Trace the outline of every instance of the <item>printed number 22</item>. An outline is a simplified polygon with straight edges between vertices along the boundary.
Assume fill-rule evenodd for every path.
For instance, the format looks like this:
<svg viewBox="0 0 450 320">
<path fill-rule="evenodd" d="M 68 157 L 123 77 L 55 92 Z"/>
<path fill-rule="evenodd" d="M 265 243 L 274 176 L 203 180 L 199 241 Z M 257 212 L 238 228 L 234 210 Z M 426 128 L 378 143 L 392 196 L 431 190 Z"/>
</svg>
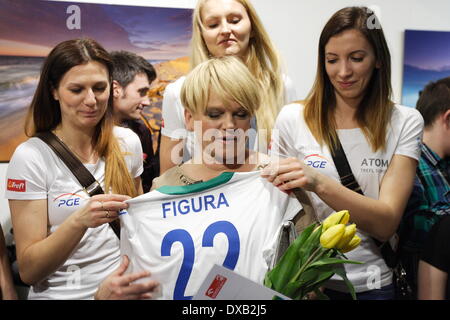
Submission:
<svg viewBox="0 0 450 320">
<path fill-rule="evenodd" d="M 195 258 L 195 251 L 193 239 L 189 233 L 183 229 L 176 229 L 167 233 L 163 239 L 161 247 L 161 256 L 170 256 L 171 247 L 175 242 L 179 242 L 183 245 L 184 255 L 179 275 L 176 281 L 173 298 L 175 300 L 185 300 L 192 299 L 192 296 L 186 296 L 184 295 L 192 270 Z M 223 233 L 227 236 L 229 244 L 227 254 L 223 263 L 223 266 L 229 269 L 234 270 L 239 257 L 240 247 L 240 241 L 238 232 L 234 225 L 227 221 L 218 221 L 208 226 L 203 235 L 202 243 L 202 247 L 213 247 L 213 241 L 215 236 L 219 233 Z"/>
</svg>

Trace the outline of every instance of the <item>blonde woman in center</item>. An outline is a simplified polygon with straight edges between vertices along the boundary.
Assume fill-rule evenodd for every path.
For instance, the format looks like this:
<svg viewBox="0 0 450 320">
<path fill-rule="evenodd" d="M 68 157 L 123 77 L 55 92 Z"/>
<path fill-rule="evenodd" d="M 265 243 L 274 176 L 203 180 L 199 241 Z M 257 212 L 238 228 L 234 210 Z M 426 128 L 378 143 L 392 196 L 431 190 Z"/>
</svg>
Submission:
<svg viewBox="0 0 450 320">
<path fill-rule="evenodd" d="M 251 119 L 251 128 L 258 130 L 258 135 L 251 133 L 248 144 L 251 149 L 266 153 L 268 144 L 271 138 L 271 131 L 281 106 L 297 99 L 295 90 L 289 78 L 282 74 L 279 56 L 252 5 L 248 0 L 199 0 L 193 14 L 193 19 L 190 60 L 192 69 L 202 62 L 206 61 L 212 57 L 219 57 L 232 55 L 240 58 L 246 65 L 261 87 L 262 99 L 261 107 L 255 113 L 255 117 Z M 193 142 L 192 135 L 186 131 L 185 124 L 184 111 L 180 98 L 180 92 L 185 76 L 168 85 L 165 91 L 162 107 L 163 122 L 160 157 L 161 173 L 191 157 L 193 150 Z"/>
<path fill-rule="evenodd" d="M 223 265 L 241 275 L 261 284 L 272 260 L 276 236 L 282 223 L 293 218 L 302 207 L 293 194 L 281 192 L 256 171 L 269 162 L 268 155 L 246 148 L 246 132 L 250 127 L 252 118 L 260 107 L 260 86 L 240 59 L 232 57 L 211 58 L 200 64 L 188 74 L 181 90 L 181 100 L 185 108 L 186 127 L 190 130 L 201 125 L 201 129 L 195 132 L 196 153 L 192 159 L 170 169 L 154 180 L 152 187 L 156 190 L 135 199 L 132 215 L 141 226 L 140 234 L 151 233 L 151 241 L 145 237 L 145 244 L 150 243 L 152 247 L 145 249 L 145 257 L 140 261 L 139 249 L 127 252 L 133 265 L 149 270 L 160 283 L 163 289 L 162 299 L 191 299 L 198 289 L 206 274 L 214 264 Z M 158 202 L 170 193 L 164 193 L 169 189 L 175 190 L 179 198 L 169 198 L 179 203 L 194 196 L 200 196 L 207 190 L 208 194 L 219 192 L 228 199 L 229 205 L 211 213 L 206 207 L 199 208 L 196 215 L 180 215 L 166 218 L 159 214 L 161 208 L 157 205 L 152 207 L 154 201 Z M 175 231 L 181 231 L 193 240 L 188 250 L 196 258 L 185 260 L 185 254 L 179 251 L 162 256 L 161 250 L 167 243 L 167 236 Z M 205 229 L 210 230 L 219 223 L 227 225 L 233 231 L 225 237 L 214 238 L 214 248 L 205 251 Z M 179 267 L 182 262 L 186 269 L 181 272 Z M 126 237 L 132 238 L 125 225 Z M 139 240 L 133 239 L 135 249 Z"/>
<path fill-rule="evenodd" d="M 186 128 L 193 133 L 195 128 L 202 128 L 194 136 L 197 151 L 192 158 L 168 170 L 159 177 L 154 179 L 152 189 L 156 189 L 162 186 L 173 186 L 188 185 L 213 179 L 225 171 L 242 172 L 254 171 L 267 164 L 270 160 L 268 155 L 246 148 L 245 139 L 247 139 L 245 132 L 251 127 L 251 119 L 260 107 L 260 88 L 243 63 L 238 59 L 230 57 L 210 59 L 199 65 L 189 74 L 183 85 L 180 97 L 183 105 Z"/>
</svg>

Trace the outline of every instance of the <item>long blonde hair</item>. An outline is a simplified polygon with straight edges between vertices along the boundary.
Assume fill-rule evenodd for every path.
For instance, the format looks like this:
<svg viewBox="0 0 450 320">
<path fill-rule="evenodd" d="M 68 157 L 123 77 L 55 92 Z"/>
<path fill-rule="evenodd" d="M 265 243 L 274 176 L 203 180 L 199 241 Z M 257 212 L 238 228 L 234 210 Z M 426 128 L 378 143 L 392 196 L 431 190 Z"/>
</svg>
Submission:
<svg viewBox="0 0 450 320">
<path fill-rule="evenodd" d="M 49 54 L 44 62 L 41 72 L 39 82 L 28 111 L 25 123 L 25 134 L 30 137 L 40 132 L 47 132 L 55 129 L 61 122 L 61 114 L 59 102 L 53 98 L 52 90 L 58 88 L 60 81 L 66 72 L 75 66 L 85 64 L 91 61 L 96 61 L 106 66 L 109 72 L 109 83 L 112 91 L 112 61 L 107 51 L 93 39 L 75 39 L 59 43 Z M 135 185 L 126 165 L 123 153 L 120 148 L 119 143 L 113 133 L 114 124 L 113 119 L 112 99 L 110 97 L 105 115 L 96 126 L 92 144 L 99 156 L 105 158 L 105 192 L 111 192 L 132 196 L 137 196 Z"/>
<path fill-rule="evenodd" d="M 356 114 L 356 118 L 360 127 L 374 151 L 385 148 L 387 128 L 394 105 L 391 99 L 392 92 L 391 83 L 391 62 L 390 53 L 381 27 L 369 29 L 369 19 L 375 14 L 366 7 L 348 7 L 340 10 L 333 15 L 324 27 L 320 36 L 318 52 L 318 64 L 316 78 L 313 86 L 304 103 L 304 118 L 310 130 L 316 139 L 321 145 L 326 144 L 332 151 L 337 143 L 337 137 L 334 113 L 336 106 L 335 91 L 325 70 L 325 47 L 330 38 L 346 30 L 354 29 L 360 31 L 371 45 L 375 53 L 376 61 L 380 64 L 380 68 L 375 68 L 364 97 L 361 102 Z"/>
<path fill-rule="evenodd" d="M 233 0 L 239 3 L 245 8 L 250 20 L 252 31 L 252 36 L 249 42 L 249 50 L 244 62 L 250 71 L 260 84 L 262 88 L 262 99 L 263 103 L 256 113 L 259 135 L 260 139 L 264 138 L 268 144 L 271 140 L 271 132 L 280 109 L 286 103 L 285 97 L 280 58 L 277 51 L 256 12 L 249 0 Z M 199 64 L 211 58 L 210 54 L 204 41 L 202 35 L 202 30 L 203 26 L 201 14 L 204 4 L 209 0 L 199 0 L 193 13 L 191 47 L 191 68 L 195 68 Z M 267 135 L 262 134 L 267 131 Z"/>
</svg>

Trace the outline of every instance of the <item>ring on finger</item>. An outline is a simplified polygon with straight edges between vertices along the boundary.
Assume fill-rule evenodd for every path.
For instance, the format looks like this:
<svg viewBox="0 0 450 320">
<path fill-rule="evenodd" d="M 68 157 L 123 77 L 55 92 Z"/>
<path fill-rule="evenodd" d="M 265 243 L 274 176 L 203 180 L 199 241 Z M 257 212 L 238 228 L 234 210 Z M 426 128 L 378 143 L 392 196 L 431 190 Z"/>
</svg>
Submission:
<svg viewBox="0 0 450 320">
<path fill-rule="evenodd" d="M 106 218 L 107 218 L 111 217 L 109 215 L 109 210 L 106 210 Z"/>
</svg>

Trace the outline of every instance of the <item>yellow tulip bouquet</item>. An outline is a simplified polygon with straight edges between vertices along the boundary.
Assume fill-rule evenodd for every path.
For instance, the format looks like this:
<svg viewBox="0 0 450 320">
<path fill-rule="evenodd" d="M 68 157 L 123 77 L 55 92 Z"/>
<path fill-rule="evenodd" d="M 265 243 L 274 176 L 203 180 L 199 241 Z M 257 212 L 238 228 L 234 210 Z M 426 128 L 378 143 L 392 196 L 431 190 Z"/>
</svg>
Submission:
<svg viewBox="0 0 450 320">
<path fill-rule="evenodd" d="M 295 300 L 307 299 L 307 294 L 311 292 L 315 292 L 319 299 L 327 299 L 329 298 L 318 289 L 335 274 L 341 276 L 348 287 L 353 298 L 356 299 L 353 286 L 346 276 L 345 269 L 339 265 L 345 263 L 360 264 L 361 262 L 348 260 L 343 254 L 350 251 L 360 244 L 361 240 L 356 234 L 356 224 L 346 225 L 350 218 L 348 210 L 344 210 L 332 214 L 320 224 L 315 223 L 306 228 L 289 247 L 273 269 L 266 273 L 264 285 Z"/>
</svg>

